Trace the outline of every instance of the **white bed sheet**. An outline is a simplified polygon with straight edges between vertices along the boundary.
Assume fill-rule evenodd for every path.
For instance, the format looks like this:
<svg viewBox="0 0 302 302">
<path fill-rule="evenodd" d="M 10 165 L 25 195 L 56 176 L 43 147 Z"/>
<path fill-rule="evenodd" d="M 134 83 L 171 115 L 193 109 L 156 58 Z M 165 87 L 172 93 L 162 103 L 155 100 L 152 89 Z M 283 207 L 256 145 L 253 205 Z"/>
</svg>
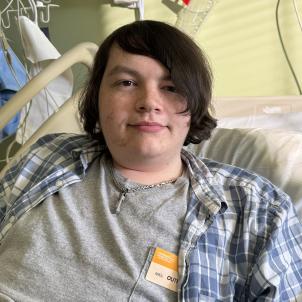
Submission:
<svg viewBox="0 0 302 302">
<path fill-rule="evenodd" d="M 302 132 L 290 131 L 279 129 L 231 129 L 217 128 L 213 133 L 211 139 L 198 145 L 190 145 L 189 147 L 194 153 L 217 161 L 247 169 L 265 177 L 288 194 L 291 198 L 299 215 L 302 218 Z"/>
<path fill-rule="evenodd" d="M 292 112 L 290 113 L 273 113 L 269 114 L 253 115 L 238 117 L 225 117 L 218 120 L 218 127 L 225 128 L 251 128 L 274 129 L 280 129 L 294 131 L 302 131 L 302 112 Z"/>
</svg>

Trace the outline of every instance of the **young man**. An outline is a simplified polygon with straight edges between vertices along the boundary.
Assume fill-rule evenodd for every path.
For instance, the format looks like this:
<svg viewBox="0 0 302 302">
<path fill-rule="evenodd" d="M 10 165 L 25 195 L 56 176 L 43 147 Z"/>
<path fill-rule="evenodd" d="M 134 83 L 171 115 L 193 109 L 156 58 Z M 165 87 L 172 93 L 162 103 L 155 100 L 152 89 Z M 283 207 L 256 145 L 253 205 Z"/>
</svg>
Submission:
<svg viewBox="0 0 302 302">
<path fill-rule="evenodd" d="M 9 171 L 1 182 L 0 193 L 1 218 L 0 275 L 0 301 L 209 301 L 295 301 L 302 298 L 302 228 L 288 196 L 261 177 L 238 168 L 198 158 L 183 149 L 183 145 L 200 142 L 208 138 L 217 121 L 209 113 L 211 94 L 211 74 L 206 60 L 199 48 L 184 34 L 175 28 L 163 23 L 154 21 L 139 21 L 119 28 L 103 42 L 96 56 L 94 66 L 80 105 L 80 110 L 86 135 L 59 134 L 46 136 L 34 145 L 26 156 Z"/>
</svg>

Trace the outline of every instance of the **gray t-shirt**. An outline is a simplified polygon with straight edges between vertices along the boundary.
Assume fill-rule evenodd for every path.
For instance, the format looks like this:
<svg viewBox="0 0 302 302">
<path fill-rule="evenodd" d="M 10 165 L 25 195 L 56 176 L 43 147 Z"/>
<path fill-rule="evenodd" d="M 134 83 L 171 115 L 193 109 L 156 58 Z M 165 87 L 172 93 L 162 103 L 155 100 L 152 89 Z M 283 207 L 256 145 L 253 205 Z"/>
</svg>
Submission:
<svg viewBox="0 0 302 302">
<path fill-rule="evenodd" d="M 113 173 L 117 182 L 131 188 L 120 205 L 120 212 L 115 214 L 121 193 L 114 181 L 110 168 L 111 162 L 107 155 L 94 162 L 83 181 L 62 189 L 26 214 L 17 222 L 7 235 L 0 248 L 0 301 L 106 301 L 177 301 L 176 293 L 146 280 L 145 278 L 155 247 L 159 247 L 176 254 L 178 253 L 180 234 L 187 208 L 189 181 L 186 173 L 175 182 L 151 188 L 138 188 L 138 184 L 132 183 L 116 172 Z"/>
</svg>

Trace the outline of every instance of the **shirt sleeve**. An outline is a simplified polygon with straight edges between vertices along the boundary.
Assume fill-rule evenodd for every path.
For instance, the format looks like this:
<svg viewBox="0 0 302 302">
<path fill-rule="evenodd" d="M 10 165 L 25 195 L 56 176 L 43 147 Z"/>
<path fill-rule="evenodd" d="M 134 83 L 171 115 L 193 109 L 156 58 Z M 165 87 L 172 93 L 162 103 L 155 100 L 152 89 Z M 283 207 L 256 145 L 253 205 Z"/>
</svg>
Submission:
<svg viewBox="0 0 302 302">
<path fill-rule="evenodd" d="M 19 197 L 27 193 L 30 189 L 31 185 L 39 176 L 44 169 L 44 165 L 49 165 L 49 161 L 46 161 L 45 158 L 47 156 L 47 152 L 40 151 L 41 147 L 45 145 L 44 149 L 48 151 L 48 147 L 47 142 L 53 137 L 50 135 L 41 138 L 34 144 L 23 154 L 19 157 L 13 160 L 14 161 L 10 164 L 10 168 L 6 171 L 4 175 L 0 180 L 0 230 L 3 222 L 6 217 L 7 212 L 10 211 L 10 208 Z"/>
<path fill-rule="evenodd" d="M 17 171 L 18 169 L 18 164 L 14 164 L 4 175 L 0 180 L 0 223 L 2 220 L 2 218 L 5 213 L 8 201 L 8 197 L 10 193 L 18 173 Z"/>
<path fill-rule="evenodd" d="M 302 297 L 302 225 L 290 200 L 286 199 L 280 206 L 271 208 L 273 216 L 272 223 L 268 228 L 268 240 L 266 241 L 256 262 L 250 273 L 250 279 L 247 296 L 249 301 L 301 301 Z"/>
</svg>

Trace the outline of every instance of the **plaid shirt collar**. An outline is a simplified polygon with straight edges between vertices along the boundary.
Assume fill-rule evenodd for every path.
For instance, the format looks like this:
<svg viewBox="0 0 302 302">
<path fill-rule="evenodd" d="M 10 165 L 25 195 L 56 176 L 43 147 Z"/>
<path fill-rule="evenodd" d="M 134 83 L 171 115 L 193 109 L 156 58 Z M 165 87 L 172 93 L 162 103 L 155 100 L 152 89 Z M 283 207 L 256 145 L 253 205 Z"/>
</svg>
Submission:
<svg viewBox="0 0 302 302">
<path fill-rule="evenodd" d="M 0 181 L 0 243 L 6 233 L 17 220 L 26 212 L 38 204 L 47 197 L 53 194 L 63 187 L 79 181 L 83 178 L 87 169 L 94 159 L 100 156 L 105 149 L 97 141 L 91 140 L 87 135 L 55 134 L 51 134 L 41 138 L 32 147 L 27 155 L 7 172 L 5 177 Z M 194 193 L 211 214 L 217 213 L 221 208 L 225 209 L 227 202 L 223 199 L 222 189 L 216 184 L 212 175 L 203 163 L 192 154 L 186 150 L 182 150 L 182 158 L 187 165 Z"/>
</svg>

